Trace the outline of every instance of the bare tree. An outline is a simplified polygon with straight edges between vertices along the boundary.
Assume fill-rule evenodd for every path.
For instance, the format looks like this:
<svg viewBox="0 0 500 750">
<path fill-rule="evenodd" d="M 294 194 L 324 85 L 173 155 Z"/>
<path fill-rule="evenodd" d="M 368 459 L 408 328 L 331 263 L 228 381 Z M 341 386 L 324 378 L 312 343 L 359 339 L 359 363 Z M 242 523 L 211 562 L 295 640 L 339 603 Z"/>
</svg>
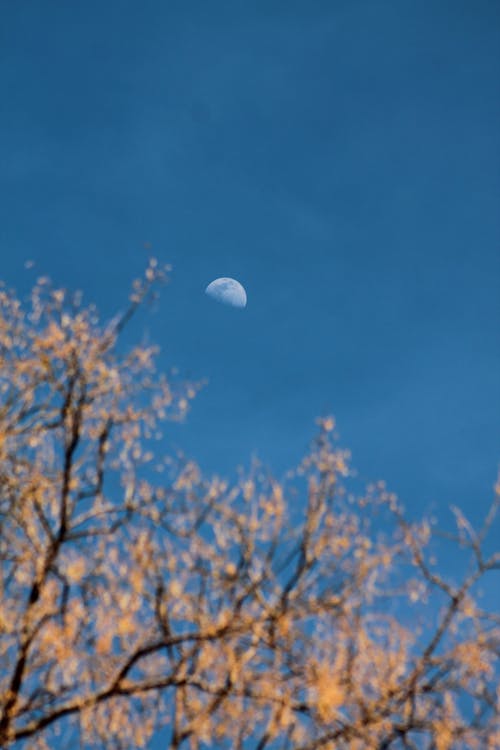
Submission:
<svg viewBox="0 0 500 750">
<path fill-rule="evenodd" d="M 234 485 L 215 477 L 204 477 L 194 461 L 158 455 L 159 424 L 182 417 L 197 387 L 155 374 L 153 347 L 126 350 L 117 340 L 128 320 L 162 275 L 153 260 L 136 286 L 128 310 L 101 328 L 95 312 L 42 279 L 35 286 L 28 310 L 5 288 L 0 291 L 0 746 L 4 748 L 54 748 L 77 743 L 86 748 L 145 748 L 159 727 L 166 727 L 169 747 L 314 750 L 500 748 L 499 681 L 500 616 L 478 604 L 477 581 L 500 567 L 500 553 L 483 551 L 499 500 L 499 487 L 483 527 L 476 531 L 458 510 L 455 543 L 471 558 L 462 579 L 448 581 L 432 558 L 435 535 L 429 522 L 409 523 L 397 499 L 380 484 L 357 496 L 349 491 L 348 455 L 335 445 L 332 418 L 320 419 L 317 438 L 300 466 L 280 482 L 256 464 Z"/>
</svg>

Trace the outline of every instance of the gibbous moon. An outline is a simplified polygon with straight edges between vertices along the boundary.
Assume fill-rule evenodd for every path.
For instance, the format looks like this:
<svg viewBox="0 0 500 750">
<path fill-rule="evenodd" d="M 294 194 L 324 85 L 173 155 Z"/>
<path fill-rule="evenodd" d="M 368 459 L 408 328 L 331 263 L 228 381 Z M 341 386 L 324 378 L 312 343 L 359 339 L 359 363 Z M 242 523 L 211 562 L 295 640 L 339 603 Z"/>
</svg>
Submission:
<svg viewBox="0 0 500 750">
<path fill-rule="evenodd" d="M 236 280 L 232 278 L 222 277 L 211 282 L 206 288 L 205 293 L 213 299 L 221 303 L 235 307 L 244 308 L 247 302 L 247 296 L 244 287 Z"/>
</svg>

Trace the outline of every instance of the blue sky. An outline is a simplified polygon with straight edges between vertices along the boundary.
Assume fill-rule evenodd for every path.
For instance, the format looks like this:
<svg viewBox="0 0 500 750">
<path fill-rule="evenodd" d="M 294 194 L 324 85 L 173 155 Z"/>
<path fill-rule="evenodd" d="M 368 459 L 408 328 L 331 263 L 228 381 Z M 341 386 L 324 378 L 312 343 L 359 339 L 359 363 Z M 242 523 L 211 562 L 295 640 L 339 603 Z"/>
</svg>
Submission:
<svg viewBox="0 0 500 750">
<path fill-rule="evenodd" d="M 412 510 L 458 503 L 475 517 L 489 504 L 499 459 L 500 375 L 500 7 L 496 1 L 354 0 L 293 2 L 119 1 L 74 3 L 26 0 L 3 4 L 0 34 L 0 237 L 1 277 L 24 291 L 37 274 L 49 274 L 57 284 L 80 289 L 108 316 L 124 302 L 130 280 L 145 266 L 147 241 L 159 258 L 174 265 L 172 279 L 154 313 L 145 313 L 136 327 L 162 346 L 162 366 L 177 365 L 188 377 L 209 379 L 185 427 L 171 427 L 165 440 L 193 454 L 207 470 L 227 473 L 256 453 L 279 473 L 299 459 L 314 433 L 314 417 L 328 412 L 336 415 L 342 444 L 352 449 L 354 464 L 365 479 L 384 478 Z M 248 307 L 243 311 L 218 306 L 203 295 L 204 287 L 217 276 L 235 276 L 247 287 Z M 33 272 L 23 269 L 25 259 L 37 261 Z"/>
</svg>

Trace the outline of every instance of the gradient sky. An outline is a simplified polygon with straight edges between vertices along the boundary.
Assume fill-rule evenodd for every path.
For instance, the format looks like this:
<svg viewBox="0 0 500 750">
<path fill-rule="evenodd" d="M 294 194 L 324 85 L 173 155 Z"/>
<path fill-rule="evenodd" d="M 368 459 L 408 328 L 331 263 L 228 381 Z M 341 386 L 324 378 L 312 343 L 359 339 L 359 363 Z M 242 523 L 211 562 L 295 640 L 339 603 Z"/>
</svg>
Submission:
<svg viewBox="0 0 500 750">
<path fill-rule="evenodd" d="M 108 316 L 125 302 L 130 280 L 144 268 L 147 242 L 159 258 L 174 265 L 172 281 L 154 312 L 145 312 L 136 327 L 162 346 L 162 366 L 178 365 L 182 374 L 209 380 L 185 426 L 169 428 L 165 441 L 194 455 L 206 469 L 226 473 L 255 453 L 279 473 L 299 459 L 314 433 L 314 418 L 329 412 L 336 416 L 342 444 L 350 448 L 361 477 L 385 480 L 414 511 L 458 503 L 475 518 L 489 505 L 500 456 L 500 6 L 496 0 L 443 0 L 163 1 L 10 2 L 3 0 L 0 30 L 0 231 L 1 277 L 24 292 L 38 274 L 49 274 L 57 284 L 82 290 Z M 247 287 L 248 305 L 244 311 L 221 307 L 204 296 L 204 287 L 217 276 L 235 276 Z M 34 270 L 23 269 L 27 258 L 37 262 Z"/>
</svg>

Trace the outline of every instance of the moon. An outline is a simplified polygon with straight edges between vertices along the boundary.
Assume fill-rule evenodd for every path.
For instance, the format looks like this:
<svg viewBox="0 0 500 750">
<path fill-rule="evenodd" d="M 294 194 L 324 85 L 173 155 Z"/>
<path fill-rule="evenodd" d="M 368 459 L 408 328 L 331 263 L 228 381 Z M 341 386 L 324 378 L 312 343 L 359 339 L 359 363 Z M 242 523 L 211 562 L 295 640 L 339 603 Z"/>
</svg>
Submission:
<svg viewBox="0 0 500 750">
<path fill-rule="evenodd" d="M 218 302 L 238 308 L 245 308 L 247 301 L 247 296 L 244 288 L 236 279 L 225 277 L 214 279 L 206 288 L 205 293 L 210 297 Z"/>
</svg>

